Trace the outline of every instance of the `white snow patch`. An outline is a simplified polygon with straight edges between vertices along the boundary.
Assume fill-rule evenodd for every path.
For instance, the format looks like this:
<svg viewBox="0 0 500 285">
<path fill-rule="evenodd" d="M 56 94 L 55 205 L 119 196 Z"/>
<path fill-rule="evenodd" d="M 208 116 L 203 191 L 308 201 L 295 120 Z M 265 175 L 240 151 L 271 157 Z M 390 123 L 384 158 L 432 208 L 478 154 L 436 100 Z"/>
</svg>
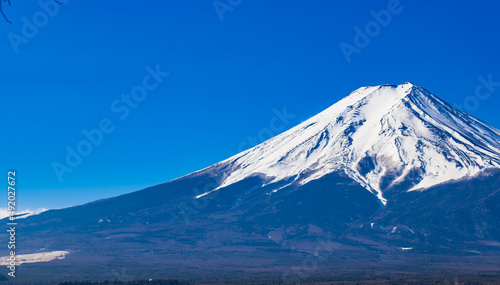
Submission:
<svg viewBox="0 0 500 285">
<path fill-rule="evenodd" d="M 16 258 L 16 265 L 19 265 L 25 263 L 30 263 L 47 262 L 51 261 L 55 259 L 64 259 L 66 255 L 70 253 L 67 251 L 53 251 L 51 252 L 46 252 L 29 254 L 25 254 L 17 255 Z M 10 261 L 8 260 L 11 256 L 3 256 L 5 257 L 0 257 L 0 265 L 10 265 Z"/>
<path fill-rule="evenodd" d="M 471 250 L 466 250 L 466 252 L 474 253 L 479 254 L 482 252 Z"/>
</svg>

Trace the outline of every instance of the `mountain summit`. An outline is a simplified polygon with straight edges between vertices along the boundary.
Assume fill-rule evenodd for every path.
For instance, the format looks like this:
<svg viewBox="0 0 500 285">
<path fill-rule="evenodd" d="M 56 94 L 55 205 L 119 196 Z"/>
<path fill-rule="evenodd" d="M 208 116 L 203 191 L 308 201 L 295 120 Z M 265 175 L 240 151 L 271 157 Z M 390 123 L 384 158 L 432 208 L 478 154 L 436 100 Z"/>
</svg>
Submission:
<svg viewBox="0 0 500 285">
<path fill-rule="evenodd" d="M 485 168 L 500 166 L 500 130 L 486 124 L 456 109 L 421 87 L 408 83 L 400 85 L 387 85 L 364 87 L 360 88 L 319 114 L 291 129 L 257 146 L 232 157 L 220 163 L 230 165 L 231 170 L 223 180 L 218 189 L 222 188 L 257 174 L 265 176 L 264 186 L 282 180 L 288 180 L 290 184 L 294 183 L 303 184 L 335 171 L 341 171 L 373 193 L 385 204 L 384 190 L 399 183 L 406 181 L 410 190 L 424 189 L 450 180 L 473 176 Z"/>
</svg>

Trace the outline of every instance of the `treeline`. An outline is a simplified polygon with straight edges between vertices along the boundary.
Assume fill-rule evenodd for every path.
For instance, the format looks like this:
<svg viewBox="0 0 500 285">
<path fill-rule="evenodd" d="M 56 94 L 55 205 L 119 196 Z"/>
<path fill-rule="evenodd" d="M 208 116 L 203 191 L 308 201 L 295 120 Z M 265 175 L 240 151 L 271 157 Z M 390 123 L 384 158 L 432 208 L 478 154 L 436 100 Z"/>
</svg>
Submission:
<svg viewBox="0 0 500 285">
<path fill-rule="evenodd" d="M 190 285 L 190 283 L 185 281 L 173 280 L 154 280 L 150 281 L 111 281 L 91 282 L 87 281 L 79 282 L 78 281 L 74 282 L 62 282 L 58 284 L 61 285 Z"/>
</svg>

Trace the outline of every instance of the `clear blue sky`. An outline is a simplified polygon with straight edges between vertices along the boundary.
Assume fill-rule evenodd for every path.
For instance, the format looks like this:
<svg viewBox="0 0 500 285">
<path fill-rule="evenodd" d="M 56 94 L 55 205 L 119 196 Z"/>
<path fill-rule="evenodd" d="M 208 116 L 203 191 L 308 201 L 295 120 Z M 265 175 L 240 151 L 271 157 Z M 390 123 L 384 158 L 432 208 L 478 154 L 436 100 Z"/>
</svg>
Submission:
<svg viewBox="0 0 500 285">
<path fill-rule="evenodd" d="M 219 14 L 211 1 L 119 1 L 72 1 L 59 7 L 59 11 L 48 16 L 35 1 L 11 0 L 12 6 L 1 4 L 12 25 L 0 20 L 1 163 L 3 175 L 11 168 L 18 171 L 18 202 L 20 208 L 60 208 L 137 190 L 173 179 L 208 166 L 236 154 L 244 142 L 270 126 L 270 120 L 276 116 L 272 109 L 282 110 L 286 105 L 287 112 L 295 115 L 285 127 L 291 127 L 321 111 L 359 87 L 367 85 L 398 84 L 409 81 L 424 87 L 452 104 L 462 105 L 466 97 L 478 104 L 469 112 L 499 128 L 500 87 L 493 87 L 488 98 L 485 87 L 477 97 L 476 88 L 481 82 L 477 76 L 500 81 L 499 1 L 401 1 L 399 6 L 391 6 L 391 19 L 382 25 L 371 23 L 375 18 L 371 11 L 387 10 L 394 1 L 275 1 L 219 0 Z M 108 118 L 114 128 L 70 173 L 63 173 L 61 182 L 53 170 L 53 161 L 64 164 L 68 146 L 74 149 L 85 137 L 81 131 L 97 128 L 102 118 Z M 121 121 L 125 111 L 112 112 L 111 103 L 141 84 L 149 66 L 154 69 L 159 63 L 161 71 L 171 73 Z M 363 31 L 369 25 L 369 43 L 355 42 L 356 27 Z M 358 53 L 351 54 L 349 64 L 340 47 L 342 43 L 356 47 Z M 36 31 L 23 22 L 23 17 L 39 26 Z M 148 86 L 156 82 L 149 77 Z"/>
</svg>

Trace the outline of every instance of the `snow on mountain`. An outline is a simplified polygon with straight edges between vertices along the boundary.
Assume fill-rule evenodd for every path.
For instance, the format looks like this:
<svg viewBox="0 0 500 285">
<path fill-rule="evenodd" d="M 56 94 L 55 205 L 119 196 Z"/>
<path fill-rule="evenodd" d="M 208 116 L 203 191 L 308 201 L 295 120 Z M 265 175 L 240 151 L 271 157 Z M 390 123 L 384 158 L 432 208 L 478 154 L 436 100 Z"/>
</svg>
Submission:
<svg viewBox="0 0 500 285">
<path fill-rule="evenodd" d="M 385 204 L 384 189 L 401 181 L 410 175 L 418 174 L 419 178 L 409 190 L 421 190 L 450 180 L 473 176 L 485 168 L 500 167 L 500 130 L 488 125 L 473 117 L 458 110 L 422 88 L 409 83 L 399 85 L 387 85 L 364 87 L 360 88 L 327 109 L 297 126 L 257 146 L 236 155 L 222 162 L 231 165 L 232 172 L 228 173 L 220 186 L 214 191 L 256 174 L 263 174 L 266 178 L 265 184 L 292 178 L 301 185 L 335 171 L 343 171 L 351 178 L 376 195 Z M 391 176 L 388 186 L 385 178 Z M 197 196 L 202 197 L 210 192 Z"/>
</svg>

